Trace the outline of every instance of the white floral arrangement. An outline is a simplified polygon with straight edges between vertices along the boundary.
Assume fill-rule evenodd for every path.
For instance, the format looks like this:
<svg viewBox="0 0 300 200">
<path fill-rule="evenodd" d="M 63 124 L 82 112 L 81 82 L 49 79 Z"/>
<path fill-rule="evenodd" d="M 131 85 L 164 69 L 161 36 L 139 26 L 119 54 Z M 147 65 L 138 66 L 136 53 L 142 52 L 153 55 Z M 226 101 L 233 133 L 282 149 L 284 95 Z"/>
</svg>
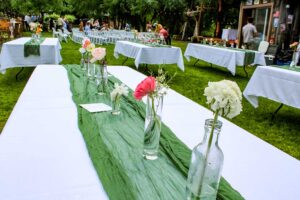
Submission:
<svg viewBox="0 0 300 200">
<path fill-rule="evenodd" d="M 228 80 L 221 80 L 223 81 L 215 82 L 210 82 L 208 83 L 208 87 L 205 88 L 204 93 L 204 94 L 207 98 L 207 102 L 211 107 L 211 108 L 215 113 L 215 121 L 217 120 L 217 116 L 219 115 L 230 118 L 230 119 L 238 115 L 239 115 L 242 110 L 242 95 L 241 91 L 236 82 L 235 82 Z"/>
<path fill-rule="evenodd" d="M 114 85 L 114 89 L 111 93 L 110 95 L 111 97 L 112 102 L 114 102 L 119 101 L 122 95 L 127 96 L 129 92 L 128 87 L 124 86 L 126 85 L 122 83 L 120 86 L 119 83 L 115 83 Z"/>
</svg>

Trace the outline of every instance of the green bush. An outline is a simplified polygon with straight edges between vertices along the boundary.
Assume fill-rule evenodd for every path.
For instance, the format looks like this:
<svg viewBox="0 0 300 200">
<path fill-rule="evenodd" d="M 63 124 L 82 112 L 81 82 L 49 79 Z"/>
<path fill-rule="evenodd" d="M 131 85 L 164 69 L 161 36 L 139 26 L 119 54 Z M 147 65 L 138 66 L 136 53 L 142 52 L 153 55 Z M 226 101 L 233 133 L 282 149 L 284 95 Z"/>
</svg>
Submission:
<svg viewBox="0 0 300 200">
<path fill-rule="evenodd" d="M 73 15 L 65 15 L 65 18 L 71 23 L 75 21 L 76 19 L 77 18 Z"/>
</svg>

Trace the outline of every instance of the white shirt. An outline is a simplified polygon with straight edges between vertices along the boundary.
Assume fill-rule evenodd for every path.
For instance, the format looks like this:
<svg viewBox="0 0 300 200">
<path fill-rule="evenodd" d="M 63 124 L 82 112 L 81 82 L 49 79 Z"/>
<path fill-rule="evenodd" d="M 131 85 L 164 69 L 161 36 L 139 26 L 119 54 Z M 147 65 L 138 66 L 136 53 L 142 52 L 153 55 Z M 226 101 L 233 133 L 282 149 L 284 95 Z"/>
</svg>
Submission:
<svg viewBox="0 0 300 200">
<path fill-rule="evenodd" d="M 243 38 L 243 42 L 246 43 L 253 42 L 254 34 L 255 33 L 257 33 L 257 29 L 256 28 L 253 24 L 249 23 L 247 24 L 242 28 Z"/>
<path fill-rule="evenodd" d="M 24 21 L 25 21 L 29 24 L 31 21 L 31 19 L 27 14 L 24 19 Z"/>
</svg>

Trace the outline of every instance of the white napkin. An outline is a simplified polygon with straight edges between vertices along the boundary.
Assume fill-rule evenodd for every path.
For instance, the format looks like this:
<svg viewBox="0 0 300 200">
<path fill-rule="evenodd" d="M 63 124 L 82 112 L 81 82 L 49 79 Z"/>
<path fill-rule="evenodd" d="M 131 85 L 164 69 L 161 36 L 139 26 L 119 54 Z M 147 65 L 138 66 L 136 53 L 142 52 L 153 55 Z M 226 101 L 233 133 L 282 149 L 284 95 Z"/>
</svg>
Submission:
<svg viewBox="0 0 300 200">
<path fill-rule="evenodd" d="M 102 112 L 111 111 L 112 109 L 111 107 L 103 103 L 93 103 L 89 104 L 80 104 L 80 106 L 92 113 L 95 112 Z"/>
</svg>

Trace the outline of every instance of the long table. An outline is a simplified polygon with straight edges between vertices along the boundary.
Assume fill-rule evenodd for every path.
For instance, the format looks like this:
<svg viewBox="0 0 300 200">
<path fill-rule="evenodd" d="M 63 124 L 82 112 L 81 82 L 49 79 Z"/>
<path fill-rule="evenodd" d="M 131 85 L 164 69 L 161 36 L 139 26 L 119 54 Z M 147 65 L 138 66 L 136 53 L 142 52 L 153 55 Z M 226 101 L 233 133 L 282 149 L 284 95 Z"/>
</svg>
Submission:
<svg viewBox="0 0 300 200">
<path fill-rule="evenodd" d="M 138 69 L 140 63 L 141 64 L 177 64 L 178 67 L 183 71 L 184 71 L 184 65 L 182 53 L 180 48 L 178 47 L 151 47 L 146 45 L 128 41 L 117 41 L 115 47 L 114 52 L 114 56 L 119 59 L 119 54 L 126 56 L 127 58 L 131 58 L 135 59 L 135 65 Z"/>
<path fill-rule="evenodd" d="M 228 48 L 218 47 L 200 44 L 189 43 L 184 54 L 188 61 L 190 61 L 190 57 L 192 57 L 203 60 L 210 63 L 226 68 L 233 74 L 231 75 L 235 75 L 237 66 L 244 66 L 245 52 L 241 50 L 237 50 L 233 48 Z M 254 63 L 252 64 L 266 65 L 265 59 L 264 57 L 264 53 L 259 52 L 255 50 L 255 54 Z"/>
<path fill-rule="evenodd" d="M 61 65 L 44 65 L 36 68 L 28 82 L 9 118 L 0 137 L 0 199 L 11 200 L 50 200 L 57 199 L 72 200 L 76 199 L 93 200 L 103 200 L 108 199 L 91 162 L 84 142 L 77 124 L 77 110 L 72 100 L 66 71 Z M 222 175 L 248 200 L 267 199 L 277 200 L 284 199 L 300 199 L 300 192 L 298 184 L 300 177 L 300 162 L 230 122 L 221 118 L 223 125 L 220 137 L 220 146 L 224 152 L 225 158 Z M 212 112 L 174 91 L 170 90 L 164 100 L 163 113 L 163 121 L 188 147 L 192 148 L 202 140 L 205 119 L 212 117 Z M 120 66 L 109 67 L 108 71 L 133 89 L 146 76 L 128 67 Z"/>
<path fill-rule="evenodd" d="M 3 44 L 0 56 L 0 72 L 4 73 L 6 69 L 16 67 L 29 67 L 36 66 L 39 64 L 58 64 L 63 60 L 60 54 L 61 46 L 59 40 L 56 38 L 47 38 L 41 43 L 40 48 L 40 56 L 36 56 L 32 55 L 24 58 L 24 44 L 30 40 L 30 37 L 23 37 L 15 40 L 10 41 Z"/>
<path fill-rule="evenodd" d="M 278 67 L 264 66 L 258 66 L 253 74 L 244 91 L 243 94 L 248 101 L 256 108 L 258 107 L 258 97 L 264 97 L 277 102 L 297 108 L 300 108 L 300 72 L 284 69 Z"/>
</svg>

